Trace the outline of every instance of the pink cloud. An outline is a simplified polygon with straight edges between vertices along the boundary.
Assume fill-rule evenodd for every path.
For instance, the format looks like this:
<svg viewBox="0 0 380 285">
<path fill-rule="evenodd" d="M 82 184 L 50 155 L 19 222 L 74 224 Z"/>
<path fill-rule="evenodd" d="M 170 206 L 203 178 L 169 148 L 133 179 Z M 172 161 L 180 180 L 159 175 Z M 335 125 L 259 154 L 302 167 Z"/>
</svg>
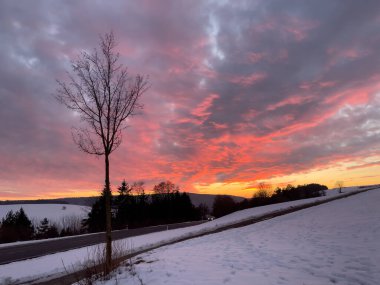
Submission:
<svg viewBox="0 0 380 285">
<path fill-rule="evenodd" d="M 269 105 L 267 108 L 268 111 L 272 111 L 280 107 L 282 107 L 288 105 L 299 105 L 303 103 L 311 101 L 313 98 L 313 96 L 309 95 L 296 95 L 291 97 L 285 98 L 285 99 L 274 104 Z"/>
<path fill-rule="evenodd" d="M 253 73 L 249 75 L 245 76 L 243 75 L 233 76 L 230 78 L 228 80 L 233 83 L 236 84 L 244 86 L 249 86 L 261 81 L 266 78 L 267 75 L 265 73 L 261 72 L 256 72 L 258 73 Z"/>
<path fill-rule="evenodd" d="M 219 98 L 219 95 L 215 94 L 211 94 L 202 101 L 192 112 L 192 114 L 198 117 L 205 117 L 209 115 L 210 115 L 210 113 L 209 109 L 215 99 Z"/>
<path fill-rule="evenodd" d="M 292 16 L 287 16 L 285 22 L 285 30 L 294 37 L 296 41 L 302 41 L 306 38 L 307 38 L 309 32 L 317 27 L 318 27 L 319 23 L 318 22 L 307 19 L 302 19 L 298 17 Z"/>
<path fill-rule="evenodd" d="M 302 41 L 307 38 L 309 32 L 319 26 L 319 22 L 308 19 L 297 17 L 296 16 L 282 15 L 281 14 L 266 19 L 259 24 L 254 26 L 254 33 L 264 33 L 275 30 L 280 30 L 284 38 L 292 37 L 290 38 L 298 42 Z"/>
<path fill-rule="evenodd" d="M 360 46 L 354 46 L 350 47 L 344 46 L 346 47 L 331 47 L 327 49 L 327 53 L 329 57 L 329 62 L 328 66 L 333 66 L 340 62 L 345 60 L 348 61 L 352 61 L 366 56 L 369 55 L 369 51 L 364 48 L 358 47 Z"/>
<path fill-rule="evenodd" d="M 380 161 L 375 161 L 377 162 L 371 162 L 358 165 L 348 167 L 346 168 L 350 170 L 354 169 L 358 169 L 365 168 L 369 167 L 380 166 Z"/>
</svg>

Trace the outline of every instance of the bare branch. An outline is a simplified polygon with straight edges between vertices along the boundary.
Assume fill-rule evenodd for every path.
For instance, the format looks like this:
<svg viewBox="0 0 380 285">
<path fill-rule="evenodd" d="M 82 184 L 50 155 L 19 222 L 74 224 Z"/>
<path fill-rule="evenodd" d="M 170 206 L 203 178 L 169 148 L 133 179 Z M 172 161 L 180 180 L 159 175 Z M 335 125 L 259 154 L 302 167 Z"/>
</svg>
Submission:
<svg viewBox="0 0 380 285">
<path fill-rule="evenodd" d="M 103 147 L 96 144 L 96 140 L 93 139 L 90 132 L 86 129 L 79 129 L 73 128 L 72 135 L 74 141 L 81 150 L 86 153 L 96 155 L 103 155 L 105 154 L 104 149 Z"/>
<path fill-rule="evenodd" d="M 122 130 L 126 127 L 125 123 L 127 118 L 136 114 L 136 111 L 143 107 L 139 102 L 140 96 L 148 90 L 148 78 L 138 75 L 132 80 L 128 75 L 127 68 L 117 62 L 120 58 L 119 53 L 115 52 L 116 42 L 113 33 L 109 33 L 101 37 L 100 50 L 95 49 L 92 53 L 83 52 L 76 61 L 72 62 L 72 68 L 73 74 L 69 74 L 69 79 L 68 83 L 58 81 L 58 88 L 56 96 L 57 100 L 68 108 L 78 113 L 81 119 L 87 123 L 87 127 L 78 131 L 77 129 L 73 135 L 74 141 L 84 152 L 97 155 L 109 154 L 119 147 L 122 142 Z"/>
</svg>

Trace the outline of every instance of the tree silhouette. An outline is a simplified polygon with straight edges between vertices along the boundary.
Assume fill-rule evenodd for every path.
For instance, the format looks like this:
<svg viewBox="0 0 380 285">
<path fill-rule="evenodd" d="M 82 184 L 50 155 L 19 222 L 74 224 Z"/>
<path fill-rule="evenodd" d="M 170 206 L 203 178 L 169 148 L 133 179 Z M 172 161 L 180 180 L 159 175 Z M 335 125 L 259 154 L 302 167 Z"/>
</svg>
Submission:
<svg viewBox="0 0 380 285">
<path fill-rule="evenodd" d="M 251 205 L 254 206 L 261 206 L 266 205 L 270 203 L 270 200 L 271 194 L 270 194 L 272 187 L 270 184 L 264 182 L 260 182 L 257 187 L 257 191 L 253 194 L 251 201 Z"/>
<path fill-rule="evenodd" d="M 172 182 L 168 180 L 166 181 L 160 182 L 160 183 L 154 186 L 153 191 L 155 194 L 162 195 L 168 195 L 172 193 L 179 192 L 179 187 Z"/>
<path fill-rule="evenodd" d="M 43 239 L 50 238 L 58 237 L 59 235 L 57 227 L 53 224 L 50 224 L 49 220 L 47 218 L 43 218 L 45 219 L 41 220 L 36 232 L 35 237 L 35 238 L 39 239 Z"/>
<path fill-rule="evenodd" d="M 111 216 L 111 210 L 110 201 L 111 197 L 109 157 L 111 153 L 119 147 L 122 141 L 122 131 L 125 127 L 126 118 L 134 115 L 142 106 L 139 102 L 140 96 L 148 89 L 148 80 L 139 74 L 133 80 L 129 76 L 126 67 L 118 63 L 120 57 L 119 53 L 115 52 L 116 42 L 112 32 L 100 38 L 100 52 L 97 48 L 91 53 L 84 52 L 72 64 L 73 75 L 69 75 L 69 83 L 58 81 L 57 99 L 68 108 L 78 113 L 82 121 L 86 123 L 86 127 L 74 129 L 73 136 L 74 142 L 86 153 L 105 157 L 105 187 L 106 193 L 105 197 L 106 219 L 106 262 L 105 266 L 106 274 L 110 272 L 112 259 Z"/>
<path fill-rule="evenodd" d="M 236 206 L 235 202 L 230 196 L 226 195 L 217 195 L 214 200 L 213 205 L 213 216 L 218 217 L 216 218 L 226 215 L 235 211 L 235 206 Z"/>
<path fill-rule="evenodd" d="M 124 179 L 121 184 L 122 185 L 118 187 L 118 191 L 120 196 L 122 196 L 129 195 L 132 190 L 132 186 L 130 186 Z"/>
<path fill-rule="evenodd" d="M 22 207 L 20 210 L 13 213 L 13 211 L 9 211 L 6 216 L 6 217 L 2 219 L 0 230 L 0 242 L 4 242 L 23 241 L 32 239 L 34 232 L 34 228 L 31 221 L 27 216 Z"/>
<path fill-rule="evenodd" d="M 337 181 L 335 185 L 338 189 L 339 188 L 338 192 L 341 193 L 342 193 L 342 189 L 344 186 L 344 182 L 342 181 Z"/>
<path fill-rule="evenodd" d="M 268 198 L 272 195 L 270 193 L 272 189 L 272 185 L 264 182 L 260 182 L 257 187 L 257 191 L 256 192 L 253 196 L 253 197 L 260 198 Z"/>
<path fill-rule="evenodd" d="M 83 225 L 86 227 L 88 232 L 97 232 L 104 231 L 106 228 L 106 202 L 105 204 L 106 198 L 106 191 L 104 188 L 100 196 L 93 205 L 91 210 L 88 214 L 88 218 L 83 221 Z M 112 202 L 112 198 L 111 196 L 111 200 Z"/>
</svg>

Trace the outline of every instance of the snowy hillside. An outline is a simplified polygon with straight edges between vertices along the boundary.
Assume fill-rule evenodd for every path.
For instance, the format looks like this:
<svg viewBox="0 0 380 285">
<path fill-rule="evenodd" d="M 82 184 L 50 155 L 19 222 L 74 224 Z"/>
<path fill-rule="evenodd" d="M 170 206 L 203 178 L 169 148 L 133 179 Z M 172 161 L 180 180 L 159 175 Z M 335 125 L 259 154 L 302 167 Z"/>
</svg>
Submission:
<svg viewBox="0 0 380 285">
<path fill-rule="evenodd" d="M 145 261 L 135 266 L 145 284 L 209 284 L 221 284 L 225 281 L 231 284 L 252 284 L 253 280 L 261 280 L 256 284 L 302 284 L 304 280 L 313 280 L 304 284 L 332 284 L 329 278 L 340 280 L 347 275 L 363 273 L 360 277 L 364 284 L 377 284 L 370 281 L 380 277 L 376 271 L 380 272 L 380 258 L 378 250 L 380 237 L 379 219 L 380 211 L 378 204 L 380 197 L 380 189 L 377 189 L 283 216 L 248 226 L 190 240 L 159 249 L 140 256 Z M 200 225 L 139 236 L 120 241 L 132 247 L 132 251 L 138 251 L 206 232 L 268 213 L 291 208 L 295 206 L 323 200 L 336 196 L 344 196 L 336 191 L 328 191 L 327 196 L 253 208 L 240 211 Z M 66 274 L 62 263 L 77 269 L 87 260 L 89 252 L 96 250 L 95 245 L 0 266 L 0 284 L 6 280 L 15 280 L 22 281 L 54 275 Z M 126 277 L 130 283 L 131 277 L 124 273 L 116 277 L 120 280 Z M 358 191 L 358 188 L 346 188 L 344 192 Z M 360 284 L 345 280 L 342 284 Z"/>
<path fill-rule="evenodd" d="M 145 285 L 174 284 L 262 284 L 290 284 L 294 285 L 311 284 L 379 284 L 380 276 L 380 206 L 380 190 L 375 190 L 307 209 L 248 226 L 202 237 L 160 248 L 139 256 L 139 261 L 135 268 L 137 275 Z M 98 284 L 141 284 L 137 277 L 132 277 L 128 271 L 117 275 L 112 281 Z"/>
<path fill-rule="evenodd" d="M 81 218 L 81 219 L 85 217 L 90 209 L 89 207 L 75 205 L 65 204 L 15 204 L 11 205 L 0 205 L 0 220 L 11 210 L 14 212 L 20 210 L 21 206 L 29 218 L 35 223 L 37 223 L 46 217 L 50 221 L 55 223 L 60 224 L 64 218 L 73 217 L 73 216 Z"/>
</svg>

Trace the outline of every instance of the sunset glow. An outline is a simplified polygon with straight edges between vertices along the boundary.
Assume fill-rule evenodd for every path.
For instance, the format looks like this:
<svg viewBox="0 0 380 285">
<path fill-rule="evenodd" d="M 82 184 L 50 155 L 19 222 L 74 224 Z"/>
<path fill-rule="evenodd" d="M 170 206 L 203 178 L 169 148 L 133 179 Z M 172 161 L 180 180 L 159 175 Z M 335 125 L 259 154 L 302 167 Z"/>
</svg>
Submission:
<svg viewBox="0 0 380 285">
<path fill-rule="evenodd" d="M 77 115 L 67 110 L 54 99 L 57 86 L 56 79 L 65 80 L 72 60 L 83 50 L 90 51 L 98 45 L 100 35 L 112 30 L 117 38 L 122 63 L 127 65 L 132 76 L 136 73 L 149 75 L 151 87 L 142 98 L 144 108 L 140 115 L 129 119 L 120 148 L 111 155 L 111 179 L 113 190 L 125 179 L 129 182 L 144 180 L 148 191 L 160 181 L 170 180 L 179 185 L 182 191 L 202 193 L 225 194 L 251 197 L 260 181 L 270 183 L 274 188 L 288 184 L 321 183 L 333 188 L 337 180 L 347 185 L 380 184 L 380 2 L 374 1 L 365 4 L 355 1 L 153 1 L 121 1 L 103 2 L 81 1 L 75 4 L 51 1 L 8 1 L 0 4 L 0 31 L 2 38 L 0 45 L 0 200 L 50 198 L 97 195 L 102 188 L 104 172 L 103 157 L 93 157 L 80 152 L 72 141 L 71 127 L 81 124 Z"/>
</svg>

